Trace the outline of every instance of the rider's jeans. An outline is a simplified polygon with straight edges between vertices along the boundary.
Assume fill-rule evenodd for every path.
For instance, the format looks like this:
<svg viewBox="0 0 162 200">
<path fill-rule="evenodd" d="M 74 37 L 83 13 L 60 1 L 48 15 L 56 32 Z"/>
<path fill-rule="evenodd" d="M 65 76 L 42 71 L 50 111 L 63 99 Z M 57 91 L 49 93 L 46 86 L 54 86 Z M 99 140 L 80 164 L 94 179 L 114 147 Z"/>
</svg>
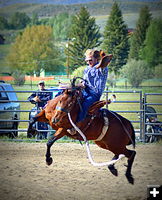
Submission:
<svg viewBox="0 0 162 200">
<path fill-rule="evenodd" d="M 83 96 L 84 100 L 82 104 L 82 112 L 81 110 L 77 118 L 77 122 L 79 122 L 83 120 L 86 116 L 87 112 L 89 108 L 94 102 L 99 101 L 100 97 L 101 96 L 97 96 L 89 93 L 89 94 L 87 93 L 83 93 Z"/>
</svg>

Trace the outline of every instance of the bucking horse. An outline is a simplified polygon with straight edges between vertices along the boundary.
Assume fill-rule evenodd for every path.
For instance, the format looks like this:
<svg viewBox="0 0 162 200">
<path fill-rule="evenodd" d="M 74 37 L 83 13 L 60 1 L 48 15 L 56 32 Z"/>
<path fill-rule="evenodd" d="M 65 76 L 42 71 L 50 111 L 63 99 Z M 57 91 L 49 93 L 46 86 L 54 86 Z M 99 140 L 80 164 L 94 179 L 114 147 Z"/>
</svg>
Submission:
<svg viewBox="0 0 162 200">
<path fill-rule="evenodd" d="M 47 141 L 46 161 L 47 165 L 51 165 L 53 161 L 50 150 L 55 141 L 56 141 L 64 136 L 67 136 L 76 140 L 83 141 L 87 144 L 86 145 L 89 161 L 95 166 L 103 166 L 107 165 L 109 170 L 113 175 L 118 176 L 118 172 L 115 167 L 115 163 L 123 157 L 127 158 L 126 172 L 125 174 L 127 179 L 129 183 L 134 184 L 134 179 L 131 173 L 132 166 L 137 151 L 127 149 L 127 145 L 132 144 L 135 149 L 135 132 L 133 127 L 130 121 L 115 112 L 109 110 L 103 107 L 107 104 L 111 103 L 111 100 L 104 100 L 95 102 L 89 109 L 87 115 L 82 124 L 78 127 L 76 122 L 77 116 L 80 110 L 82 102 L 82 92 L 83 88 L 76 85 L 76 80 L 81 77 L 75 77 L 71 82 L 71 86 L 63 90 L 61 94 L 48 102 L 44 109 L 37 115 L 31 119 L 28 129 L 28 137 L 31 137 L 30 130 L 32 129 L 32 125 L 37 121 L 46 122 L 56 131 L 51 138 Z M 92 158 L 89 148 L 88 140 L 93 140 L 99 147 L 110 151 L 115 155 L 110 162 L 102 163 L 95 163 Z M 76 131 L 72 134 L 67 131 L 73 127 Z"/>
</svg>

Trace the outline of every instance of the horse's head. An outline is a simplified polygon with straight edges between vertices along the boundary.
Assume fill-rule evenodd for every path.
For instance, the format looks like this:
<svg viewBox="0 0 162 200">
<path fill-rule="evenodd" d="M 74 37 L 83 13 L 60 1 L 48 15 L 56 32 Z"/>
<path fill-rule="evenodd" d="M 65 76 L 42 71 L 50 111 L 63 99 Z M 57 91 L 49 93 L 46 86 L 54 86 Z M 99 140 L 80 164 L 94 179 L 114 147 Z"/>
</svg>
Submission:
<svg viewBox="0 0 162 200">
<path fill-rule="evenodd" d="M 64 127 L 67 123 L 68 117 L 68 113 L 72 113 L 74 120 L 77 116 L 77 113 L 79 109 L 79 108 L 78 104 L 80 103 L 81 95 L 81 91 L 77 88 L 71 88 L 69 89 L 65 89 L 59 101 L 56 106 L 54 113 L 54 115 L 52 117 L 52 123 L 59 126 L 63 125 Z"/>
</svg>

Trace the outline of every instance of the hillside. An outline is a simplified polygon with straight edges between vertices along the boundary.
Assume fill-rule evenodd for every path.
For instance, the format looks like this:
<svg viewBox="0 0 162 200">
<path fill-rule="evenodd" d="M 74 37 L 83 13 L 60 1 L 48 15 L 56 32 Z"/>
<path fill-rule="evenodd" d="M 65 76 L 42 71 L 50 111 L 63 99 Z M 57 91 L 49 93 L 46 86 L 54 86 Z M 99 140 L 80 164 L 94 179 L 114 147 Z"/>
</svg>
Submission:
<svg viewBox="0 0 162 200">
<path fill-rule="evenodd" d="M 74 4 L 87 3 L 93 1 L 97 1 L 95 0 L 7 0 L 3 1 L 5 0 L 0 0 L 0 7 L 2 7 L 14 4 L 21 3 L 30 3 L 30 4 L 32 3 L 37 4 L 35 3 L 40 4 L 50 4 L 57 5 L 55 4 L 65 5 Z"/>
<path fill-rule="evenodd" d="M 56 15 L 61 12 L 67 12 L 71 14 L 78 12 L 81 6 L 86 6 L 92 16 L 101 15 L 108 15 L 110 11 L 112 6 L 113 0 L 32 0 L 9 0 L 3 1 L 5 0 L 0 0 L 0 15 L 6 16 L 7 17 L 11 15 L 16 11 L 23 12 L 27 13 L 30 17 L 35 11 L 36 14 L 37 12 L 40 17 L 47 17 Z M 162 11 L 162 1 L 158 0 L 145 0 L 143 1 L 139 0 L 133 1 L 135 0 L 117 0 L 121 9 L 123 13 L 138 13 L 139 9 L 143 6 L 147 4 L 150 9 L 150 10 L 155 12 L 158 11 Z"/>
</svg>

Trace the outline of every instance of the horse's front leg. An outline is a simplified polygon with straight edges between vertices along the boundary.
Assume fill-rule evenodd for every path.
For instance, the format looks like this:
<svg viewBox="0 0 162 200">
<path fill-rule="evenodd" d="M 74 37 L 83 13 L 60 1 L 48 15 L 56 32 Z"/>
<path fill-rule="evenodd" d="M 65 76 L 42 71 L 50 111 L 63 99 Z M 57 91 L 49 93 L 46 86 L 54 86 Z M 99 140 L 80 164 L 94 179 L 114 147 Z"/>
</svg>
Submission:
<svg viewBox="0 0 162 200">
<path fill-rule="evenodd" d="M 59 128 L 56 132 L 53 137 L 48 140 L 47 144 L 46 159 L 46 163 L 47 165 L 51 165 L 53 161 L 52 157 L 51 156 L 50 149 L 51 147 L 54 143 L 56 141 L 65 135 L 66 131 L 62 128 Z"/>
<path fill-rule="evenodd" d="M 37 120 L 39 118 L 35 117 L 32 117 L 29 122 L 29 123 L 27 131 L 27 137 L 30 138 L 34 135 L 32 133 L 33 131 L 33 125 Z"/>
</svg>

